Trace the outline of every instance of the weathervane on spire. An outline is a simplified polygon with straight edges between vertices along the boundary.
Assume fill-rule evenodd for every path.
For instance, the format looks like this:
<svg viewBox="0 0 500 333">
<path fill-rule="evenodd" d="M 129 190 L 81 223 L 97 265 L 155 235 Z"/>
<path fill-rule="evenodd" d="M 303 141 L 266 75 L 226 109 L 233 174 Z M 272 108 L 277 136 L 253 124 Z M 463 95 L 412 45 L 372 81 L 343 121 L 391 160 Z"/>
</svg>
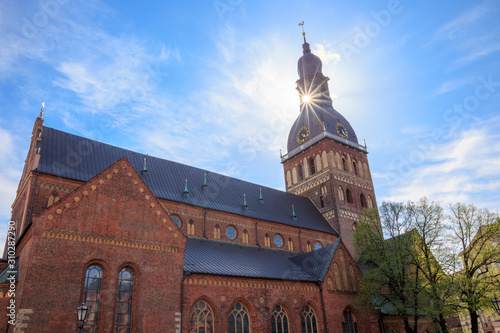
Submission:
<svg viewBox="0 0 500 333">
<path fill-rule="evenodd" d="M 304 39 L 304 43 L 306 43 L 306 39 L 305 36 L 306 34 L 304 30 L 304 21 L 302 21 L 302 22 L 298 24 L 298 25 L 302 27 L 302 34 Z"/>
<path fill-rule="evenodd" d="M 43 119 L 43 113 L 44 109 L 43 111 L 44 106 L 44 102 L 42 102 L 42 108 L 40 110 L 39 118 Z"/>
</svg>

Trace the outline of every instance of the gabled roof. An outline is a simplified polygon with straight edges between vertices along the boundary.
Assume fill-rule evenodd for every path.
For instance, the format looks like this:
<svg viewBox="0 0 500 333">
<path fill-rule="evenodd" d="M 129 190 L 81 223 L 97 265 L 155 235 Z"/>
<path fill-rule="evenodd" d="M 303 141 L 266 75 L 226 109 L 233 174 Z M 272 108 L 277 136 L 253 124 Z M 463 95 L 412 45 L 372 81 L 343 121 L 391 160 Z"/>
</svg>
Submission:
<svg viewBox="0 0 500 333">
<path fill-rule="evenodd" d="M 312 252 L 302 254 L 256 247 L 202 239 L 188 238 L 185 248 L 184 259 L 184 270 L 193 273 L 198 273 L 230 276 L 249 277 L 314 282 L 323 280 L 338 243 L 339 239 L 333 244 Z"/>
<path fill-rule="evenodd" d="M 184 203 L 196 206 L 284 224 L 334 234 L 338 234 L 329 224 L 322 214 L 308 198 L 251 183 L 245 181 L 156 157 L 149 156 L 64 132 L 47 127 L 43 127 L 41 146 L 41 156 L 37 171 L 56 176 L 82 181 L 87 181 L 121 158 L 126 157 L 157 198 Z M 148 174 L 141 173 L 144 163 L 146 157 Z M 189 196 L 183 195 L 186 178 L 189 192 Z M 207 187 L 202 187 L 205 172 L 207 176 Z M 246 194 L 247 210 L 243 206 L 243 194 Z M 296 219 L 292 219 L 292 204 L 295 208 Z M 259 201 L 260 187 L 262 191 L 263 201 Z"/>
</svg>

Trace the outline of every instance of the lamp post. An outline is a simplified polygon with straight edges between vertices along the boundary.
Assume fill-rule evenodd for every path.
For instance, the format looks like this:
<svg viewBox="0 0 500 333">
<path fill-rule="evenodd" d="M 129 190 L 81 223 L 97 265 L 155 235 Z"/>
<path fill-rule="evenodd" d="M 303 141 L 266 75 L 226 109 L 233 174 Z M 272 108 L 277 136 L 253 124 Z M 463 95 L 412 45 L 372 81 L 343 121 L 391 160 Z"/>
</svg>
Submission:
<svg viewBox="0 0 500 333">
<path fill-rule="evenodd" d="M 86 307 L 84 302 L 82 302 L 82 305 L 77 308 L 77 327 L 79 328 L 79 332 L 82 333 L 83 331 L 83 329 L 87 315 L 88 311 L 88 308 Z"/>
<path fill-rule="evenodd" d="M 495 297 L 493 301 L 492 299 L 492 302 L 495 308 L 497 313 L 500 315 L 500 300 Z"/>
</svg>

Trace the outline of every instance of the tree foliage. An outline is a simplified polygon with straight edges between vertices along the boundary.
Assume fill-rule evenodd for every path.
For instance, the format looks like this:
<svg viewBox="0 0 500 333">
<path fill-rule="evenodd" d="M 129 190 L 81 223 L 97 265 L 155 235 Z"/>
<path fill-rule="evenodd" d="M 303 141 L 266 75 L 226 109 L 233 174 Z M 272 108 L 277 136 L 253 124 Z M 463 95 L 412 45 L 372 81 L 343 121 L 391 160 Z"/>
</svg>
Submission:
<svg viewBox="0 0 500 333">
<path fill-rule="evenodd" d="M 454 204 L 449 206 L 449 215 L 445 213 L 440 205 L 423 198 L 417 202 L 400 203 L 384 202 L 379 209 L 366 210 L 364 215 L 354 235 L 354 239 L 362 254 L 360 261 L 366 268 L 362 282 L 363 287 L 359 297 L 360 304 L 372 304 L 377 308 L 403 319 L 407 333 L 417 332 L 419 317 L 424 314 L 433 319 L 436 331 L 448 332 L 446 321 L 447 316 L 462 311 L 470 314 L 473 333 L 477 332 L 477 311 L 491 305 L 494 290 L 498 290 L 499 274 L 487 270 L 490 265 L 500 261 L 500 221 L 486 209 L 481 210 L 472 205 Z"/>
</svg>

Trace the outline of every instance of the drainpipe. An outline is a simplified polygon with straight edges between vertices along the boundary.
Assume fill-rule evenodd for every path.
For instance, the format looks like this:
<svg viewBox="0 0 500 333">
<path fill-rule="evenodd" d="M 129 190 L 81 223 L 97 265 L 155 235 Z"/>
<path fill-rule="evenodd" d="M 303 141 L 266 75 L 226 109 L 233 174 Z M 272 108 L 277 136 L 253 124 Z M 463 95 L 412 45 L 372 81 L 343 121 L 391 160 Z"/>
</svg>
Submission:
<svg viewBox="0 0 500 333">
<path fill-rule="evenodd" d="M 190 273 L 191 272 L 185 271 L 183 271 L 183 277 L 181 283 L 181 287 L 180 306 L 180 332 L 182 333 L 183 331 L 183 306 L 184 288 L 184 282 L 188 275 L 189 277 Z"/>
<path fill-rule="evenodd" d="M 323 296 L 323 292 L 321 280 L 320 282 L 318 279 L 317 283 L 319 287 L 321 302 L 323 314 L 323 318 L 324 326 L 325 333 L 328 333 L 328 330 L 326 316 L 325 308 Z"/>
<path fill-rule="evenodd" d="M 206 208 L 204 215 L 204 228 L 203 232 L 204 238 L 207 238 L 206 231 L 206 220 L 207 212 L 208 208 Z"/>
<path fill-rule="evenodd" d="M 259 243 L 258 232 L 258 227 L 259 219 L 257 219 L 256 227 L 255 230 L 256 238 L 256 242 L 257 246 L 261 247 Z"/>
</svg>

